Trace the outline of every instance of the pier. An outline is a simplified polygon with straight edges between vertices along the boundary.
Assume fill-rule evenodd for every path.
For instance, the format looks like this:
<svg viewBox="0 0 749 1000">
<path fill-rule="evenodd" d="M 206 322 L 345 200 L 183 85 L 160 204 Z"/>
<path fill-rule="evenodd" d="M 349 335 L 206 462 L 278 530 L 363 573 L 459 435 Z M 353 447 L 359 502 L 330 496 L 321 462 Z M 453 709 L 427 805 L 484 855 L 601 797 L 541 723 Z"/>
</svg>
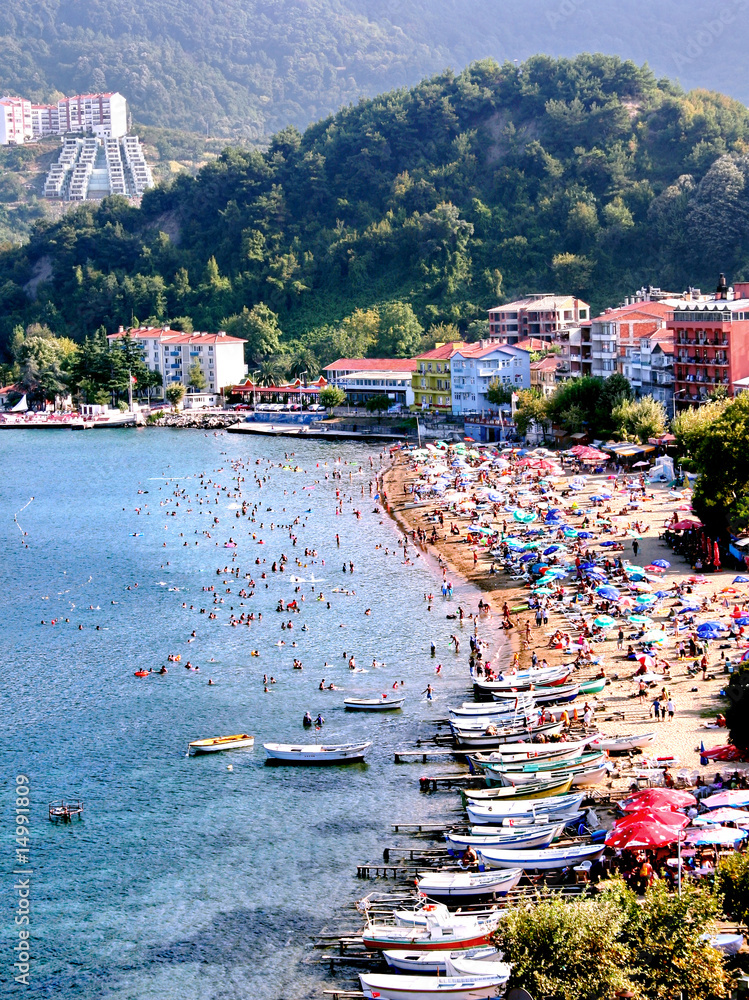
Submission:
<svg viewBox="0 0 749 1000">
<path fill-rule="evenodd" d="M 71 822 L 75 816 L 82 821 L 83 807 L 83 800 L 72 800 L 68 802 L 61 800 L 49 803 L 49 819 L 53 822 Z"/>
</svg>

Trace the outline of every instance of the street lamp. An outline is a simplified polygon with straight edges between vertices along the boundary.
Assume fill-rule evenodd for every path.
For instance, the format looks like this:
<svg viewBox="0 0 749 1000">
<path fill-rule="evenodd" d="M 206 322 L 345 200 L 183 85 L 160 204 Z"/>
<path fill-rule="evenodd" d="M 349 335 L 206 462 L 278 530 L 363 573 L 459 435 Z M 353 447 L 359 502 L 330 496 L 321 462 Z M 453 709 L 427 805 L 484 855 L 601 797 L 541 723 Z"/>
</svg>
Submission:
<svg viewBox="0 0 749 1000">
<path fill-rule="evenodd" d="M 672 419 L 675 419 L 676 415 L 676 397 L 689 391 L 685 388 L 686 389 L 675 390 L 672 395 Z"/>
<path fill-rule="evenodd" d="M 308 375 L 308 370 L 304 370 L 299 374 L 300 384 L 300 407 L 304 406 L 303 405 L 303 396 L 302 387 L 306 387 L 306 380 L 304 377 Z"/>
</svg>

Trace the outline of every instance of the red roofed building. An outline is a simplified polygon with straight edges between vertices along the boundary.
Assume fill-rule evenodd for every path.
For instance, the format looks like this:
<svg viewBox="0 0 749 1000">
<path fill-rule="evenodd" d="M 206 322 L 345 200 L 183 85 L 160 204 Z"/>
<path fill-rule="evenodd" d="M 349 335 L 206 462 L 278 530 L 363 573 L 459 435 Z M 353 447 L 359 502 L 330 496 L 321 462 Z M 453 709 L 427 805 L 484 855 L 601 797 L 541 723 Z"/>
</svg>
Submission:
<svg viewBox="0 0 749 1000">
<path fill-rule="evenodd" d="M 412 386 L 414 394 L 413 410 L 430 410 L 447 413 L 452 412 L 451 363 L 451 358 L 459 351 L 465 353 L 482 349 L 482 344 L 469 344 L 460 341 L 441 344 L 431 350 L 418 355 L 414 361 L 415 369 L 412 376 Z"/>
<path fill-rule="evenodd" d="M 546 397 L 551 396 L 556 389 L 557 384 L 556 375 L 556 371 L 559 364 L 559 358 L 555 355 L 550 355 L 538 361 L 530 362 L 530 384 L 532 389 L 537 389 Z"/>
<path fill-rule="evenodd" d="M 199 332 L 190 334 L 166 328 L 142 327 L 125 331 L 122 327 L 117 333 L 107 337 L 110 343 L 129 335 L 142 349 L 143 358 L 149 369 L 161 373 L 164 388 L 175 381 L 188 385 L 190 368 L 197 362 L 200 366 L 206 381 L 207 391 L 214 393 L 239 383 L 247 373 L 247 367 L 244 362 L 244 340 L 229 336 L 224 332 L 213 333 Z"/>
</svg>

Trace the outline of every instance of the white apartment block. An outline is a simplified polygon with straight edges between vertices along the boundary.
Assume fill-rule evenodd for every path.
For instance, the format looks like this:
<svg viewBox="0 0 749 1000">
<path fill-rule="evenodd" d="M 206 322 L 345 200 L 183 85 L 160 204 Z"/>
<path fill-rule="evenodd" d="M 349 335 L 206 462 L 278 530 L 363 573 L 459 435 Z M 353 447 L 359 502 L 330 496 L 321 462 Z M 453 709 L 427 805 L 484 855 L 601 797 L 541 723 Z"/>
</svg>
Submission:
<svg viewBox="0 0 749 1000">
<path fill-rule="evenodd" d="M 81 138 L 67 135 L 63 140 L 61 151 L 57 161 L 50 167 L 44 187 L 44 197 L 69 201 L 97 200 L 113 194 L 118 194 L 134 199 L 140 198 L 146 189 L 153 186 L 153 178 L 137 136 L 103 139 L 92 136 Z"/>
<path fill-rule="evenodd" d="M 143 327 L 126 331 L 122 327 L 117 333 L 107 337 L 110 343 L 129 334 L 135 343 L 141 347 L 143 359 L 150 370 L 161 374 L 164 390 L 171 383 L 180 382 L 187 386 L 191 367 L 198 362 L 205 378 L 207 391 L 215 393 L 227 386 L 233 386 L 241 382 L 247 373 L 247 367 L 244 362 L 244 340 L 232 337 L 221 331 L 215 334 L 200 332 L 188 334 L 166 328 Z"/>
<path fill-rule="evenodd" d="M 0 99 L 0 145 L 20 145 L 32 138 L 32 107 L 30 101 L 22 98 L 6 96 Z"/>
<path fill-rule="evenodd" d="M 87 133 L 103 138 L 121 138 L 127 134 L 127 101 L 120 93 L 109 93 L 77 95 L 60 99 L 56 104 L 44 104 L 36 105 L 23 98 L 5 97 L 0 102 L 0 107 L 6 106 L 5 112 L 0 112 L 0 146 L 12 143 L 18 144 L 47 136 L 71 133 Z M 7 109 L 12 109 L 12 120 Z"/>
<path fill-rule="evenodd" d="M 513 345 L 497 345 L 484 341 L 480 344 L 471 345 L 454 353 L 450 360 L 452 396 L 452 411 L 454 415 L 485 413 L 499 411 L 499 406 L 489 402 L 486 394 L 491 383 L 497 382 L 510 391 L 530 388 L 530 353 Z"/>
</svg>

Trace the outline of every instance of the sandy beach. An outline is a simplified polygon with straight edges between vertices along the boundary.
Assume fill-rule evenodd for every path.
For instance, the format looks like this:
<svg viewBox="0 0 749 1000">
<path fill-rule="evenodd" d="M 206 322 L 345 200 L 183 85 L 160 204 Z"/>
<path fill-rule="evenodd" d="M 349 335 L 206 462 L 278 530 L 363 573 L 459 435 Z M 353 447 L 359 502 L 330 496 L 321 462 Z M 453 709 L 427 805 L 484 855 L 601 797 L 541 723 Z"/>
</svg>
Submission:
<svg viewBox="0 0 749 1000">
<path fill-rule="evenodd" d="M 727 743 L 727 731 L 711 726 L 726 704 L 719 694 L 727 680 L 722 655 L 736 663 L 746 648 L 743 635 L 738 644 L 727 635 L 708 644 L 708 667 L 705 680 L 701 670 L 695 676 L 688 672 L 695 658 L 678 659 L 677 644 L 690 637 L 687 627 L 660 644 L 660 665 L 671 664 L 663 682 L 649 687 L 645 698 L 638 697 L 639 679 L 635 675 L 639 662 L 627 658 L 627 647 L 631 642 L 639 653 L 641 647 L 633 640 L 638 630 L 623 618 L 623 649 L 617 649 L 618 622 L 595 646 L 596 666 L 581 666 L 574 679 L 591 679 L 603 669 L 610 682 L 594 703 L 596 727 L 608 735 L 654 731 L 655 739 L 643 755 L 650 758 L 674 756 L 672 774 L 693 781 L 699 770 L 706 781 L 719 771 L 727 774 L 749 765 L 714 762 L 700 769 L 699 745 L 709 748 Z M 461 578 L 481 589 L 492 608 L 492 628 L 497 642 L 490 655 L 501 670 L 517 652 L 521 669 L 530 667 L 533 650 L 551 666 L 570 661 L 570 655 L 548 645 L 557 629 L 569 634 L 570 622 L 551 604 L 547 624 L 536 628 L 535 611 L 511 611 L 512 629 L 502 628 L 503 606 L 526 608 L 531 589 L 524 583 L 518 586 L 503 572 L 489 574 L 493 560 L 487 548 L 466 543 L 466 520 L 445 511 L 444 526 L 428 521 L 445 504 L 437 500 L 414 508 L 410 488 L 421 478 L 412 461 L 398 453 L 382 479 L 388 511 L 409 538 L 419 528 L 429 531 L 430 541 L 416 545 L 448 566 L 448 577 Z M 674 495 L 665 484 L 647 484 L 647 497 L 636 514 L 621 512 L 627 501 L 627 491 L 613 486 L 609 475 L 588 475 L 584 489 L 575 495 L 578 509 L 585 509 L 594 493 L 606 487 L 613 497 L 608 505 L 613 531 L 607 537 L 623 544 L 622 559 L 644 566 L 663 559 L 672 564 L 660 575 L 664 589 L 695 576 L 695 569 L 658 537 L 675 514 Z M 731 585 L 738 571 L 721 568 L 691 585 L 694 603 L 708 602 L 695 616 L 695 625 L 708 620 L 729 624 L 735 607 L 743 608 L 749 601 L 747 587 Z M 674 719 L 654 719 L 652 701 L 664 686 L 675 705 Z M 619 775 L 608 786 L 617 792 L 636 781 L 639 763 L 622 761 Z M 677 601 L 669 597 L 659 601 L 654 611 L 646 611 L 656 629 L 666 622 Z M 433 610 L 451 614 L 456 610 L 436 591 Z M 639 523 L 636 554 L 629 527 L 634 519 Z M 530 644 L 522 642 L 530 622 Z M 450 534 L 452 523 L 459 525 L 460 534 Z M 509 532 L 520 527 L 510 519 Z M 506 514 L 494 519 L 501 526 Z M 436 527 L 437 538 L 432 542 L 432 530 Z"/>
</svg>

